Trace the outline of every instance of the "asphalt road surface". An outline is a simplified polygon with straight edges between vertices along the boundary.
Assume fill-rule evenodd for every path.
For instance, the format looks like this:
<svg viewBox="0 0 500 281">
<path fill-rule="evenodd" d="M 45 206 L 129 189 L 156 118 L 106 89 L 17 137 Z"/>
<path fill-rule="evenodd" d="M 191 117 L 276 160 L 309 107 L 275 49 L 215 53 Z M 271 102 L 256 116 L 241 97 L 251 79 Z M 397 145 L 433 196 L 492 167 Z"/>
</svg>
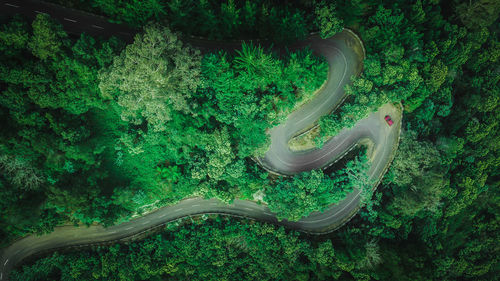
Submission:
<svg viewBox="0 0 500 281">
<path fill-rule="evenodd" d="M 343 89 L 352 75 L 356 75 L 362 68 L 363 54 L 359 52 L 361 42 L 348 30 L 324 40 L 314 36 L 298 44 L 310 45 L 313 50 L 326 58 L 330 66 L 327 82 L 311 101 L 292 113 L 284 123 L 271 130 L 271 148 L 260 161 L 266 168 L 281 174 L 291 174 L 327 166 L 339 159 L 355 145 L 363 140 L 370 140 L 372 145 L 369 154 L 371 165 L 369 172 L 370 178 L 378 183 L 392 160 L 398 143 L 402 116 L 401 110 L 395 106 L 387 104 L 349 130 L 344 130 L 325 144 L 323 148 L 305 152 L 292 152 L 287 145 L 290 138 L 314 125 L 320 116 L 327 114 L 338 106 L 344 96 Z M 360 206 L 360 191 L 355 189 L 344 200 L 322 212 L 313 213 L 296 222 L 278 221 L 266 206 L 250 201 L 237 200 L 230 206 L 215 199 L 205 200 L 198 198 L 186 199 L 175 205 L 162 208 L 143 216 L 121 224 L 106 228 L 101 226 L 81 227 L 66 226 L 58 227 L 52 233 L 41 236 L 30 235 L 18 240 L 0 252 L 0 280 L 6 280 L 8 272 L 23 259 L 31 255 L 63 248 L 91 245 L 127 239 L 155 227 L 183 217 L 210 213 L 240 216 L 285 226 L 305 232 L 318 234 L 331 231 L 341 226 L 356 214 Z M 95 36 L 105 36 L 116 35 L 128 41 L 132 39 L 135 31 L 117 24 L 110 23 L 104 18 L 78 11 L 35 1 L 10 1 L 0 1 L 0 11 L 4 14 L 20 13 L 31 18 L 40 13 L 46 13 L 60 21 L 68 32 L 75 34 L 85 32 Z M 384 119 L 387 114 L 391 115 L 394 122 L 393 126 L 388 126 Z"/>
<path fill-rule="evenodd" d="M 335 160 L 336 156 L 340 156 L 354 144 L 358 138 L 365 137 L 370 132 L 366 127 L 358 129 L 354 134 L 352 130 L 343 132 L 325 144 L 323 148 L 305 152 L 293 152 L 288 145 L 288 141 L 294 136 L 310 127 L 322 116 L 331 112 L 342 100 L 344 96 L 344 86 L 349 83 L 351 77 L 357 74 L 361 69 L 364 56 L 362 52 L 362 44 L 352 32 L 345 31 L 328 39 L 323 39 L 313 36 L 306 41 L 313 51 L 327 58 L 330 68 L 327 81 L 311 101 L 290 114 L 285 122 L 271 130 L 271 146 L 264 158 L 259 161 L 270 170 L 289 175 L 323 167 Z M 365 125 L 376 125 L 377 122 L 369 122 Z M 371 136 L 377 139 L 379 132 L 374 132 L 377 136 Z"/>
</svg>

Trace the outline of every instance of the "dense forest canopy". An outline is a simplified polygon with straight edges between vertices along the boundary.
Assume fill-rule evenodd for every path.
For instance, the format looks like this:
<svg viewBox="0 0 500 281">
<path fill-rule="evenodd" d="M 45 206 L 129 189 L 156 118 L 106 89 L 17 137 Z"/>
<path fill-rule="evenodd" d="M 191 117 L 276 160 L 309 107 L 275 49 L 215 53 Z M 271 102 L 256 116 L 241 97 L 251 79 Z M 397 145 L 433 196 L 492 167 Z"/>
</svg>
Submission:
<svg viewBox="0 0 500 281">
<path fill-rule="evenodd" d="M 48 231 L 57 223 L 64 220 L 88 224 L 95 222 L 110 224 L 140 211 L 141 207 L 160 200 L 164 206 L 193 195 L 219 198 L 228 202 L 237 197 L 247 198 L 273 184 L 273 179 L 250 158 L 267 151 L 270 139 L 265 130 L 281 121 L 300 103 L 309 99 L 325 80 L 328 69 L 327 63 L 307 49 L 278 54 L 253 43 L 245 43 L 233 54 L 221 52 L 203 54 L 184 43 L 169 28 L 148 24 L 128 47 L 117 39 L 96 40 L 84 34 L 77 38 L 69 37 L 59 24 L 47 16 L 39 14 L 31 25 L 17 16 L 2 26 L 3 45 L 2 70 L 2 115 L 8 125 L 2 128 L 2 193 L 10 199 L 3 202 L 2 241 L 27 233 Z M 23 211 L 28 201 L 32 212 Z"/>
<path fill-rule="evenodd" d="M 249 199 L 262 190 L 269 207 L 281 218 L 297 219 L 340 200 L 353 188 L 362 185 L 353 174 L 363 174 L 367 159 L 362 153 L 333 172 L 311 171 L 291 177 L 272 177 L 251 159 L 264 153 L 270 143 L 266 130 L 283 120 L 298 104 L 309 99 L 325 80 L 328 65 L 308 49 L 278 53 L 268 47 L 245 42 L 237 52 L 200 52 L 182 41 L 180 35 L 198 35 L 213 39 L 269 39 L 279 45 L 307 37 L 314 30 L 326 38 L 347 27 L 360 34 L 366 49 L 365 70 L 346 87 L 348 97 L 340 109 L 322 118 L 316 144 L 320 146 L 343 128 L 350 127 L 387 102 L 402 103 L 404 110 L 403 130 L 398 152 L 378 191 L 364 194 L 366 207 L 350 223 L 335 232 L 321 236 L 310 236 L 270 225 L 246 220 L 216 218 L 168 224 L 164 232 L 141 241 L 72 253 L 54 254 L 28 265 L 11 277 L 16 280 L 87 279 L 110 280 L 223 279 L 304 280 L 495 280 L 500 273 L 499 249 L 500 117 L 499 65 L 500 45 L 498 41 L 500 2 L 491 0 L 345 1 L 288 1 L 133 0 L 51 1 L 109 17 L 113 20 L 142 30 L 129 45 L 116 38 L 93 38 L 87 35 L 69 36 L 58 22 L 42 14 L 32 21 L 18 17 L 2 17 L 0 29 L 0 116 L 3 124 L 0 129 L 0 238 L 3 244 L 28 233 L 43 233 L 64 222 L 113 224 L 143 211 L 142 206 L 172 204 L 188 196 L 216 197 L 228 202 L 236 198 Z"/>
</svg>

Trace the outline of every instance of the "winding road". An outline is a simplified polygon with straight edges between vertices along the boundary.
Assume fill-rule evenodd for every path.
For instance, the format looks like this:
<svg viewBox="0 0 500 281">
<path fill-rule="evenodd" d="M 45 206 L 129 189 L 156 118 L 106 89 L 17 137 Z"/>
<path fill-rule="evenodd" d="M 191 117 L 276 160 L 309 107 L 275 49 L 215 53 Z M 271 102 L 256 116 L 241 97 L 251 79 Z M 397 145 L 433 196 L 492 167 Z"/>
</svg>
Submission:
<svg viewBox="0 0 500 281">
<path fill-rule="evenodd" d="M 344 97 L 344 86 L 350 81 L 350 77 L 359 73 L 362 68 L 363 55 L 361 41 L 349 29 L 344 31 L 328 39 L 321 39 L 314 35 L 299 44 L 308 45 L 316 52 L 326 58 L 330 67 L 327 81 L 312 100 L 289 115 L 285 122 L 271 130 L 271 146 L 265 156 L 257 160 L 267 169 L 276 173 L 290 175 L 303 171 L 326 167 L 342 157 L 357 144 L 368 139 L 372 145 L 368 152 L 371 163 L 369 177 L 376 182 L 373 188 L 377 186 L 393 158 L 399 139 L 402 114 L 400 107 L 387 104 L 371 115 L 357 123 L 355 127 L 341 132 L 326 143 L 322 149 L 309 150 L 304 152 L 293 152 L 288 146 L 288 142 L 291 138 L 313 126 L 319 117 L 332 111 L 341 103 Z M 6 280 L 8 272 L 23 259 L 31 255 L 63 248 L 84 246 L 129 239 L 150 229 L 180 218 L 203 214 L 221 214 L 245 217 L 284 226 L 305 232 L 319 234 L 329 232 L 341 226 L 353 217 L 360 207 L 360 191 L 356 189 L 342 201 L 331 206 L 323 212 L 316 212 L 295 222 L 287 221 L 278 221 L 266 206 L 250 201 L 235 200 L 233 204 L 228 205 L 215 199 L 188 198 L 175 205 L 161 208 L 153 212 L 124 223 L 106 228 L 101 226 L 81 227 L 65 226 L 57 227 L 54 232 L 41 236 L 30 235 L 18 240 L 0 252 L 0 280 Z M 104 18 L 78 11 L 36 1 L 0 1 L 2 14 L 22 13 L 30 18 L 39 13 L 46 13 L 59 20 L 67 31 L 78 34 L 84 31 L 92 35 L 108 35 L 115 34 L 130 40 L 134 31 L 119 25 L 107 22 Z M 384 119 L 387 114 L 391 115 L 394 122 L 393 126 L 388 126 Z"/>
</svg>

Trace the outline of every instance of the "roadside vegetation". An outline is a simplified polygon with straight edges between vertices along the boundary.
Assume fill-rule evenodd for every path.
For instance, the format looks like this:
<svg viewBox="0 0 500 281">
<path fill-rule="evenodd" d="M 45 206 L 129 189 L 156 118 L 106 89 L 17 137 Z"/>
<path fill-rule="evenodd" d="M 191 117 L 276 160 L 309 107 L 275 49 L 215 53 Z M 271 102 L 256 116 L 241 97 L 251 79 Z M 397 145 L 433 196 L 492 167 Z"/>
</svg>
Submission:
<svg viewBox="0 0 500 281">
<path fill-rule="evenodd" d="M 264 201 L 268 202 L 269 209 L 280 219 L 298 220 L 303 217 L 315 211 L 324 211 L 330 205 L 341 201 L 351 192 L 356 188 L 363 194 L 371 194 L 374 182 L 369 179 L 368 172 L 370 166 L 365 153 L 361 151 L 360 155 L 340 166 L 335 171 L 326 173 L 322 170 L 314 170 L 301 173 L 292 177 L 279 177 L 275 180 L 275 184 L 268 185 L 265 191 Z"/>
<path fill-rule="evenodd" d="M 204 221 L 200 218 L 168 224 L 162 233 L 149 237 L 142 241 L 137 241 L 73 253 L 55 254 L 35 262 L 32 266 L 23 268 L 23 272 L 11 272 L 11 280 L 163 280 L 167 279 L 184 280 L 266 280 L 321 280 L 332 278 L 347 277 L 350 272 L 359 277 L 367 276 L 362 272 L 380 262 L 379 246 L 373 242 L 361 245 L 352 256 L 349 249 L 334 246 L 330 240 L 322 241 L 312 241 L 295 231 L 287 231 L 283 227 L 277 228 L 271 225 L 246 220 L 242 221 L 221 217 Z"/>
<path fill-rule="evenodd" d="M 397 5 L 393 8 L 382 6 L 373 6 L 372 13 L 359 29 L 359 33 L 364 42 L 366 50 L 365 70 L 360 76 L 353 79 L 353 84 L 346 87 L 346 93 L 351 96 L 340 109 L 332 114 L 323 117 L 319 122 L 321 130 L 316 142 L 320 145 L 331 136 L 336 135 L 341 129 L 351 127 L 387 102 L 397 103 L 402 102 L 406 113 L 418 113 L 427 112 L 426 119 L 448 116 L 453 105 L 453 89 L 454 81 L 459 78 L 457 74 L 479 48 L 493 36 L 484 25 L 473 26 L 469 24 L 468 28 L 446 20 L 445 15 L 425 1 L 418 1 L 412 5 L 407 4 Z M 487 10 L 500 8 L 487 1 L 476 1 L 478 5 L 484 5 Z M 464 11 L 464 5 L 460 5 L 458 11 Z M 466 17 L 463 13 L 458 15 Z"/>
<path fill-rule="evenodd" d="M 312 31 L 317 31 L 318 26 L 322 36 L 329 37 L 342 30 L 343 23 L 338 14 L 335 4 L 322 1 L 295 1 L 292 6 L 288 1 L 270 0 L 233 0 L 221 1 L 199 0 L 175 0 L 171 1 L 157 0 L 142 1 L 138 0 L 127 1 L 111 0 L 49 0 L 52 2 L 84 10 L 111 18 L 114 22 L 123 23 L 135 28 L 139 28 L 152 20 L 163 24 L 186 35 L 202 36 L 211 39 L 267 39 L 280 44 L 293 42 L 298 39 L 303 39 Z"/>
<path fill-rule="evenodd" d="M 351 222 L 332 234 L 311 237 L 263 223 L 233 219 L 221 219 L 170 227 L 160 234 L 139 242 L 67 254 L 55 254 L 30 264 L 12 277 L 18 280 L 85 279 L 109 280 L 164 279 L 222 280 L 241 273 L 241 279 L 286 280 L 495 280 L 499 273 L 499 254 L 500 112 L 498 18 L 500 2 L 487 0 L 349 1 L 286 1 L 288 8 L 282 10 L 283 1 L 70 1 L 75 7 L 106 15 L 135 27 L 142 27 L 152 19 L 162 23 L 147 25 L 129 46 L 114 38 L 103 40 L 83 35 L 77 39 L 68 37 L 59 25 L 40 15 L 32 24 L 20 19 L 4 20 L 0 28 L 0 114 L 3 124 L 0 128 L 0 240 L 5 243 L 22 234 L 47 232 L 63 221 L 110 224 L 127 218 L 141 206 L 160 200 L 159 205 L 172 203 L 191 195 L 217 197 L 227 202 L 236 197 L 251 200 L 256 192 L 265 190 L 269 206 L 283 218 L 298 218 L 342 198 L 363 177 L 354 179 L 364 165 L 363 154 L 334 173 L 312 171 L 289 178 L 271 177 L 250 158 L 263 153 L 269 143 L 265 131 L 280 120 L 325 81 L 326 64 L 306 50 L 281 55 L 253 44 L 244 45 L 238 53 L 201 53 L 181 42 L 171 30 L 218 39 L 273 37 L 282 42 L 293 41 L 316 29 L 325 37 L 345 26 L 359 33 L 367 53 L 363 71 L 346 90 L 349 96 L 339 110 L 321 119 L 318 146 L 341 129 L 351 126 L 387 102 L 402 103 L 404 110 L 403 129 L 399 149 L 387 175 L 374 194 L 364 193 L 363 202 L 367 205 Z M 256 4 L 254 16 L 245 6 Z M 280 23 L 294 22 L 279 29 Z"/>
</svg>

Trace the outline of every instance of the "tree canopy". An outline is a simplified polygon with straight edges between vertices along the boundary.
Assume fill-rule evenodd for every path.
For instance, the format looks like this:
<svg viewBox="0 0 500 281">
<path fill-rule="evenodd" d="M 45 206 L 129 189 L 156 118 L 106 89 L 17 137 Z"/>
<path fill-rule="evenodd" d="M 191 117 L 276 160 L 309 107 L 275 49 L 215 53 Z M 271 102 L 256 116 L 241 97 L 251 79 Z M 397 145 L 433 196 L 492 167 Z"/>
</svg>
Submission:
<svg viewBox="0 0 500 281">
<path fill-rule="evenodd" d="M 111 225 L 152 208 L 172 204 L 191 195 L 219 198 L 228 203 L 236 198 L 253 200 L 261 194 L 280 218 L 296 219 L 311 212 L 321 210 L 355 188 L 361 189 L 364 208 L 338 231 L 316 237 L 252 220 L 201 217 L 169 223 L 164 229 L 139 241 L 66 253 L 56 253 L 28 262 L 9 277 L 15 280 L 187 280 L 497 280 L 499 275 L 499 119 L 499 1 L 485 0 L 350 1 L 198 0 L 181 1 L 51 0 L 61 4 L 99 14 L 137 28 L 145 27 L 128 46 L 113 37 L 106 39 L 66 33 L 58 22 L 41 14 L 32 21 L 6 15 L 0 21 L 0 241 L 4 244 L 28 233 L 45 233 L 64 222 Z M 345 161 L 334 170 L 312 171 L 285 178 L 270 175 L 251 159 L 265 152 L 270 142 L 265 131 L 277 124 L 324 83 L 328 65 L 309 50 L 276 53 L 271 48 L 247 41 L 237 52 L 207 52 L 202 55 L 180 40 L 177 32 L 214 39 L 270 39 L 279 45 L 303 38 L 310 32 L 319 31 L 326 38 L 346 26 L 359 34 L 367 51 L 363 70 L 345 89 L 348 96 L 341 108 L 318 121 L 321 129 L 318 144 L 355 123 L 386 103 L 403 103 L 404 115 L 400 144 L 392 165 L 378 189 L 372 193 L 363 154 Z"/>
</svg>

